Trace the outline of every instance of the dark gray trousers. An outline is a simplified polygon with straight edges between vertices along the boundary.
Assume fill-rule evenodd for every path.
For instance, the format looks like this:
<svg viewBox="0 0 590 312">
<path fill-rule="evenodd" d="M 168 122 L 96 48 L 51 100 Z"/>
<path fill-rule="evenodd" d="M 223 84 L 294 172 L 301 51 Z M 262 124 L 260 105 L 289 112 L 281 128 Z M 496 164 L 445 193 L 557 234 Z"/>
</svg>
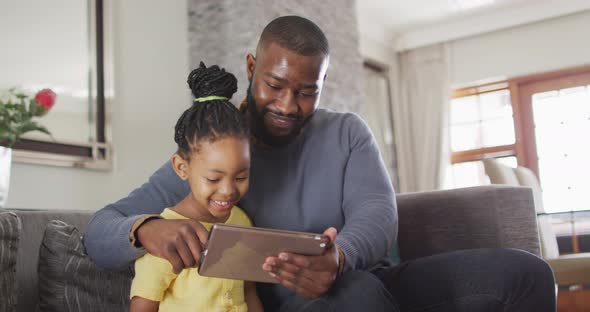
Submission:
<svg viewBox="0 0 590 312">
<path fill-rule="evenodd" d="M 348 272 L 338 279 L 329 293 L 319 299 L 307 300 L 298 296 L 293 297 L 282 305 L 280 311 L 288 312 L 299 311 L 344 311 L 443 312 L 482 312 L 486 311 L 525 312 L 556 312 L 556 302 L 553 273 L 548 265 L 541 259 L 527 252 L 510 249 L 473 249 L 441 254 L 405 262 L 392 268 L 379 270 L 375 272 L 359 271 Z"/>
</svg>

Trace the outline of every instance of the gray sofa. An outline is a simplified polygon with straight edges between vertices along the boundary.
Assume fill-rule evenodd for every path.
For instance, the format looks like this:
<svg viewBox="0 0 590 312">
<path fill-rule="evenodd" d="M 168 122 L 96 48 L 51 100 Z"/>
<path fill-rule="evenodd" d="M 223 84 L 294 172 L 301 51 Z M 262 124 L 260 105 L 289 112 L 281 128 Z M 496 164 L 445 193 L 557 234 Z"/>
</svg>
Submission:
<svg viewBox="0 0 590 312">
<path fill-rule="evenodd" d="M 123 311 L 127 309 L 129 283 L 132 275 L 130 270 L 115 272 L 100 269 L 93 265 L 85 255 L 80 237 L 93 212 L 85 211 L 38 211 L 8 210 L 0 213 L 0 311 Z M 407 260 L 449 251 L 484 247 L 517 248 L 539 255 L 539 245 L 532 194 L 530 188 L 493 185 L 453 190 L 398 194 L 399 231 L 398 236 L 399 254 L 402 260 Z"/>
</svg>

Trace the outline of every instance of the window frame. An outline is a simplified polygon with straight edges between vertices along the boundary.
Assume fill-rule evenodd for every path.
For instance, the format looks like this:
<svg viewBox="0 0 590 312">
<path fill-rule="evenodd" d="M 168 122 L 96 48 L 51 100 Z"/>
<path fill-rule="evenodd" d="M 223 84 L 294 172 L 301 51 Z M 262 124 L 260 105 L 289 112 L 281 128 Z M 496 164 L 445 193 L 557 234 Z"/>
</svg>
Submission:
<svg viewBox="0 0 590 312">
<path fill-rule="evenodd" d="M 517 155 L 517 151 L 516 144 L 517 140 L 515 135 L 516 142 L 513 144 L 488 147 L 458 151 L 451 151 L 451 164 L 455 164 L 482 160 L 486 158 L 493 158 L 515 156 Z M 499 81 L 490 83 L 453 90 L 452 99 L 483 94 L 493 92 L 504 90 L 510 90 L 508 81 Z M 513 115 L 513 119 L 517 119 L 514 116 L 514 106 L 512 102 Z"/>
<path fill-rule="evenodd" d="M 590 65 L 573 68 L 532 75 L 515 78 L 510 80 L 511 95 L 513 104 L 513 110 L 518 109 L 518 114 L 515 114 L 515 126 L 517 146 L 517 157 L 519 165 L 531 169 L 539 178 L 538 156 L 535 135 L 531 96 L 536 93 L 571 87 L 581 84 L 590 85 Z"/>
<path fill-rule="evenodd" d="M 35 164 L 65 167 L 73 167 L 107 171 L 112 169 L 112 153 L 110 133 L 110 125 L 108 114 L 113 92 L 113 78 L 112 35 L 111 16 L 112 4 L 110 0 L 91 0 L 89 19 L 90 32 L 90 59 L 92 60 L 90 70 L 92 77 L 91 93 L 92 113 L 95 117 L 92 122 L 96 132 L 95 141 L 86 143 L 79 142 L 47 141 L 28 139 L 22 139 L 13 146 L 13 161 L 18 163 Z"/>
<path fill-rule="evenodd" d="M 529 168 L 539 177 L 538 158 L 534 128 L 531 96 L 536 93 L 571 87 L 582 84 L 589 84 L 590 76 L 590 65 L 522 76 L 510 79 L 462 88 L 454 90 L 452 94 L 452 99 L 502 90 L 505 89 L 509 90 L 513 115 L 515 138 L 515 144 L 481 148 L 455 152 L 451 151 L 451 165 L 465 162 L 478 161 L 488 158 L 516 157 L 518 165 Z"/>
</svg>

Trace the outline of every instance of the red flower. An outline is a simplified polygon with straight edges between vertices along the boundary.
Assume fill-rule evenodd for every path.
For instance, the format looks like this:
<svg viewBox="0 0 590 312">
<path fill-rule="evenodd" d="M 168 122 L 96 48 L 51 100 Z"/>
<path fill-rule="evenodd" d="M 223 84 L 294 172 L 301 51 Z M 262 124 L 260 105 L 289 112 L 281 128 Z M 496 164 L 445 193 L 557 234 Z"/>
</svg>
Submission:
<svg viewBox="0 0 590 312">
<path fill-rule="evenodd" d="M 48 111 L 52 108 L 55 103 L 56 97 L 57 96 L 55 92 L 54 92 L 50 89 L 43 89 L 36 94 L 35 99 L 36 102 L 47 111 Z"/>
</svg>

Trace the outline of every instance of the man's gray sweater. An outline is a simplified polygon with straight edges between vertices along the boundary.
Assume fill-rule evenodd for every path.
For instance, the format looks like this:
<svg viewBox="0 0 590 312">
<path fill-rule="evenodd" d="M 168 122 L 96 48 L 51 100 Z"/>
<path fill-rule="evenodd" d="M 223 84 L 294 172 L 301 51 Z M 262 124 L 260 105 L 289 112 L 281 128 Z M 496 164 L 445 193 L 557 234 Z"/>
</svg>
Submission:
<svg viewBox="0 0 590 312">
<path fill-rule="evenodd" d="M 335 227 L 338 231 L 336 242 L 342 249 L 345 255 L 345 271 L 355 269 L 367 269 L 386 258 L 397 237 L 397 213 L 394 191 L 380 155 L 377 145 L 367 125 L 357 115 L 350 113 L 338 113 L 324 109 L 318 109 L 297 138 L 286 146 L 278 148 L 264 148 L 252 146 L 251 174 L 249 191 L 238 205 L 248 213 L 255 226 L 320 233 L 329 227 Z M 136 220 L 146 214 L 159 214 L 167 207 L 173 207 L 189 193 L 189 185 L 175 174 L 168 161 L 150 177 L 149 181 L 122 199 L 97 212 L 88 227 L 84 240 L 88 254 L 100 266 L 115 269 L 121 269 L 131 264 L 133 260 L 145 253 L 144 249 L 132 247 L 129 240 L 130 229 Z M 279 297 L 289 294 L 280 286 L 273 286 L 266 290 Z"/>
</svg>

